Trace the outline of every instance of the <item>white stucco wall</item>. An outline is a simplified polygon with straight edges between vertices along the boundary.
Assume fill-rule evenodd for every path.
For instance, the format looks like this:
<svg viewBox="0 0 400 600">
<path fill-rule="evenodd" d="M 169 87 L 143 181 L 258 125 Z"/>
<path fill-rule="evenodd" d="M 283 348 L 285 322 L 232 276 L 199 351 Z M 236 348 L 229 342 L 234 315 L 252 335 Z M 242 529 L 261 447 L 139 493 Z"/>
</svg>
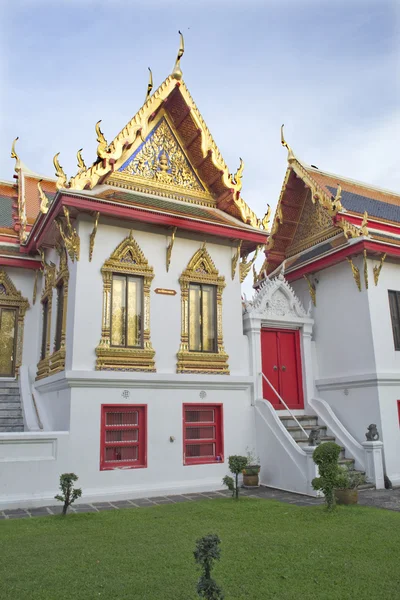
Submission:
<svg viewBox="0 0 400 600">
<path fill-rule="evenodd" d="M 193 239 L 193 234 L 177 230 L 169 271 L 166 271 L 166 251 L 169 241 L 165 229 L 144 227 L 134 229 L 133 235 L 149 263 L 153 267 L 155 276 L 152 282 L 150 299 L 150 327 L 152 344 L 156 352 L 155 358 L 157 373 L 176 373 L 176 354 L 179 350 L 181 329 L 181 300 L 179 278 L 194 254 L 199 248 L 204 240 L 204 236 Z M 101 338 L 103 283 L 101 272 L 101 267 L 115 249 L 130 233 L 123 223 L 108 222 L 104 219 L 100 220 L 94 247 L 92 262 L 88 260 L 89 238 L 93 225 L 91 220 L 84 216 L 79 221 L 79 233 L 81 241 L 81 254 L 80 261 L 71 267 L 76 270 L 76 274 L 71 276 L 71 307 L 74 303 L 74 311 L 68 310 L 68 332 L 73 334 L 73 347 L 71 361 L 66 367 L 75 370 L 93 370 L 95 365 L 95 349 Z M 229 356 L 229 366 L 231 374 L 248 374 L 248 360 L 247 343 L 242 332 L 241 303 L 241 291 L 237 272 L 234 282 L 231 278 L 231 261 L 233 254 L 233 245 L 217 243 L 210 238 L 207 242 L 207 249 L 220 274 L 225 277 L 226 286 L 223 292 L 223 333 L 225 349 Z M 154 293 L 155 288 L 175 289 L 177 293 L 174 297 Z"/>
<path fill-rule="evenodd" d="M 222 479 L 229 472 L 227 458 L 230 454 L 246 454 L 246 448 L 255 449 L 255 430 L 254 409 L 251 405 L 251 378 L 231 377 L 228 384 L 224 376 L 202 376 L 145 374 L 140 377 L 125 373 L 94 373 L 70 372 L 65 379 L 41 384 L 42 393 L 53 393 L 54 401 L 65 394 L 71 394 L 70 432 L 55 452 L 39 464 L 39 459 L 34 454 L 29 459 L 29 445 L 20 445 L 18 462 L 11 454 L 5 455 L 8 475 L 3 481 L 0 490 L 0 507 L 42 505 L 49 504 L 57 490 L 59 473 L 74 472 L 79 476 L 79 484 L 83 489 L 82 502 L 109 499 L 150 496 L 223 488 Z M 147 404 L 147 468 L 100 471 L 100 424 L 102 404 L 135 404 Z M 183 403 L 223 403 L 224 463 L 184 466 L 183 461 L 183 444 L 182 417 Z M 121 395 L 124 390 L 129 390 L 131 396 L 127 399 Z M 1 434 L 0 446 L 7 439 L 7 434 Z M 171 443 L 169 437 L 174 435 L 175 441 Z M 12 459 L 12 473 L 9 464 Z"/>
</svg>

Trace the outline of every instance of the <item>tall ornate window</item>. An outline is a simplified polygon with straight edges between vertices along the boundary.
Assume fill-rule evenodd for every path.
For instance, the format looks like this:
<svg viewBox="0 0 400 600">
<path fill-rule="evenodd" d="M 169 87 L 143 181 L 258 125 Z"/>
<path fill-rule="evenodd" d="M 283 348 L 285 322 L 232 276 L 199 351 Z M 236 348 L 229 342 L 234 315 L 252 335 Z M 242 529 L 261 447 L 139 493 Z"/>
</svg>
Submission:
<svg viewBox="0 0 400 600">
<path fill-rule="evenodd" d="M 22 297 L 5 271 L 0 270 L 0 337 L 1 341 L 0 348 L 0 376 L 6 376 L 10 377 L 17 375 L 22 362 L 24 319 L 26 311 L 29 306 L 28 300 Z"/>
<path fill-rule="evenodd" d="M 155 371 L 154 362 L 155 353 L 152 347 L 150 339 L 150 287 L 154 274 L 140 248 L 134 239 L 131 231 L 129 236 L 118 246 L 102 267 L 103 285 L 103 313 L 101 342 L 96 349 L 97 360 L 95 369 L 100 370 Z"/>
<path fill-rule="evenodd" d="M 56 328 L 54 342 L 54 351 L 50 358 L 50 373 L 54 373 L 65 369 L 66 341 L 66 323 L 67 311 L 68 289 L 69 276 L 68 263 L 65 247 L 61 249 L 60 256 L 60 261 L 59 268 L 54 285 L 57 293 L 57 301 Z"/>
<path fill-rule="evenodd" d="M 222 325 L 222 293 L 225 286 L 225 277 L 220 276 L 204 245 L 195 253 L 179 280 L 181 285 L 181 342 L 178 354 L 177 372 L 208 373 L 230 374 L 227 362 L 228 356 L 225 352 L 223 344 Z"/>
</svg>

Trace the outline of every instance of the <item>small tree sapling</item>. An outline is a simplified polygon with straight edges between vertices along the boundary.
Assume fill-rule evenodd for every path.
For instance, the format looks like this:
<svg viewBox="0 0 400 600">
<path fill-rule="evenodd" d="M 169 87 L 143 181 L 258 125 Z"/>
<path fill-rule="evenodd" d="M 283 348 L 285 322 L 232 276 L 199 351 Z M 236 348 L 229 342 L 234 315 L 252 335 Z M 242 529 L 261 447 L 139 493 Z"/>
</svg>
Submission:
<svg viewBox="0 0 400 600">
<path fill-rule="evenodd" d="M 231 490 L 234 498 L 238 499 L 239 495 L 238 478 L 239 474 L 244 470 L 247 464 L 247 457 L 242 456 L 238 455 L 233 455 L 228 457 L 229 468 L 231 473 L 235 475 L 235 483 L 232 477 L 226 475 L 223 479 L 223 484 L 227 486 L 229 490 Z"/>
<path fill-rule="evenodd" d="M 78 488 L 74 489 L 74 482 L 78 480 L 78 476 L 73 473 L 65 473 L 60 476 L 60 489 L 63 493 L 55 496 L 55 500 L 56 499 L 64 503 L 62 513 L 62 515 L 66 515 L 69 506 L 78 498 L 82 496 L 82 489 Z"/>
</svg>

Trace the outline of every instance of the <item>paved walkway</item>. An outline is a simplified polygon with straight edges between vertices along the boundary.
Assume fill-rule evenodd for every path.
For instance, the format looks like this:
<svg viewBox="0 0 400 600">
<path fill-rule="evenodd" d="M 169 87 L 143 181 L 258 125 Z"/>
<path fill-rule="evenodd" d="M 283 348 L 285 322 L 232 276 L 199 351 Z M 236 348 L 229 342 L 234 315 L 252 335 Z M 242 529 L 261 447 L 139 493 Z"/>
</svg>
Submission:
<svg viewBox="0 0 400 600">
<path fill-rule="evenodd" d="M 209 492 L 166 496 L 107 502 L 99 502 L 84 504 L 78 504 L 69 509 L 69 513 L 85 513 L 128 508 L 138 508 L 158 505 L 169 504 L 227 497 L 232 493 L 228 491 Z M 241 490 L 241 495 L 265 499 L 272 499 L 299 506 L 309 506 L 322 504 L 324 500 L 264 487 L 254 490 Z M 359 492 L 359 504 L 392 510 L 400 512 L 400 488 L 393 490 L 363 490 Z M 0 511 L 0 519 L 13 519 L 60 514 L 62 505 L 44 507 L 27 509 L 12 509 Z"/>
</svg>

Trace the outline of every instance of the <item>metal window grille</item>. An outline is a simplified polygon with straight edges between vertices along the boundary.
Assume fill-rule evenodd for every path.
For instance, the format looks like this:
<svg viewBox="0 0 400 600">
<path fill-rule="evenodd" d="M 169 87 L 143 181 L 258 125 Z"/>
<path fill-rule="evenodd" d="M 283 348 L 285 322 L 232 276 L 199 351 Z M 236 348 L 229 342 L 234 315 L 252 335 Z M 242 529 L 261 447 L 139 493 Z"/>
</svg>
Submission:
<svg viewBox="0 0 400 600">
<path fill-rule="evenodd" d="M 184 451 L 184 464 L 197 464 L 223 461 L 223 443 L 222 420 L 222 405 L 190 405 L 186 404 L 183 408 Z"/>
<path fill-rule="evenodd" d="M 101 433 L 101 449 L 100 466 L 101 470 L 106 470 L 118 468 L 146 467 L 146 445 L 147 441 L 146 420 L 146 406 L 140 405 L 102 405 Z"/>
</svg>

